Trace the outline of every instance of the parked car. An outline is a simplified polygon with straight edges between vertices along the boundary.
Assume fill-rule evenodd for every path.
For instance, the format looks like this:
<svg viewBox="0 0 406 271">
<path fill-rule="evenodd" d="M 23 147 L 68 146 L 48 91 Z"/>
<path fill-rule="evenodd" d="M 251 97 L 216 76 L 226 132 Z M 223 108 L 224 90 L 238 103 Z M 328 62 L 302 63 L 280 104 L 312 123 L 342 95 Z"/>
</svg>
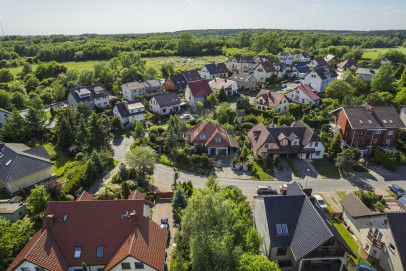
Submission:
<svg viewBox="0 0 406 271">
<path fill-rule="evenodd" d="M 314 197 L 316 200 L 317 205 L 322 209 L 325 210 L 327 210 L 327 205 L 323 198 L 319 195 L 314 195 Z"/>
<path fill-rule="evenodd" d="M 168 220 L 169 222 L 168 218 L 161 218 L 161 223 L 160 227 L 165 229 L 168 230 L 169 230 L 169 224 Z"/>
<path fill-rule="evenodd" d="M 288 86 L 286 84 L 282 84 L 281 87 L 282 88 L 286 88 Z"/>
<path fill-rule="evenodd" d="M 189 120 L 191 117 L 191 115 L 187 113 L 182 115 L 181 114 L 180 119 L 186 120 Z"/>
<path fill-rule="evenodd" d="M 293 83 L 300 84 L 300 80 L 295 80 L 297 81 L 293 81 L 295 82 Z"/>
<path fill-rule="evenodd" d="M 257 186 L 257 194 L 260 195 L 277 195 L 278 193 L 276 189 L 275 189 L 270 186 Z"/>
<path fill-rule="evenodd" d="M 401 197 L 405 195 L 406 193 L 401 187 L 395 184 L 389 184 L 389 188 L 397 197 Z"/>
</svg>

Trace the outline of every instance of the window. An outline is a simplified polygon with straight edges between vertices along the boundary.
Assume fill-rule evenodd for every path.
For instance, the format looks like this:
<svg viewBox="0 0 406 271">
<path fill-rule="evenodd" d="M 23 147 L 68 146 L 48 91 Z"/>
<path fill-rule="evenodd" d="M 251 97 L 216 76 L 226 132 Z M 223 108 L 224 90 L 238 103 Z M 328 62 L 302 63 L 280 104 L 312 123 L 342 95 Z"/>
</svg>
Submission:
<svg viewBox="0 0 406 271">
<path fill-rule="evenodd" d="M 68 215 L 66 213 L 63 218 L 63 221 L 66 222 L 68 218 Z"/>
<path fill-rule="evenodd" d="M 81 251 L 82 247 L 75 247 L 74 252 L 74 258 L 77 259 L 81 257 Z"/>
<path fill-rule="evenodd" d="M 367 132 L 368 135 L 372 134 L 372 132 L 373 131 L 369 130 Z"/>
<path fill-rule="evenodd" d="M 121 268 L 124 269 L 131 269 L 131 267 L 130 263 L 121 263 Z"/>
<path fill-rule="evenodd" d="M 215 138 L 215 143 L 221 143 L 221 138 Z"/>
<path fill-rule="evenodd" d="M 363 124 L 363 121 L 361 120 L 359 120 L 360 124 Z"/>
<path fill-rule="evenodd" d="M 282 229 L 284 234 L 288 234 L 288 229 L 286 224 L 282 224 Z"/>
<path fill-rule="evenodd" d="M 365 250 L 368 251 L 369 251 L 369 247 L 370 248 L 369 244 L 366 244 L 365 246 Z"/>
<path fill-rule="evenodd" d="M 385 146 L 389 146 L 390 144 L 390 139 L 386 139 L 385 144 Z"/>
<path fill-rule="evenodd" d="M 298 145 L 298 140 L 293 140 L 292 143 L 292 145 Z"/>
<path fill-rule="evenodd" d="M 120 220 L 124 220 L 124 213 L 121 213 L 120 218 Z"/>
<path fill-rule="evenodd" d="M 274 148 L 274 143 L 270 143 L 270 147 L 268 148 Z"/>
<path fill-rule="evenodd" d="M 41 267 L 35 267 L 35 271 L 45 271 L 45 269 Z"/>
<path fill-rule="evenodd" d="M 144 264 L 141 262 L 135 262 L 135 269 L 144 269 Z"/>
<path fill-rule="evenodd" d="M 268 143 L 265 143 L 265 148 L 268 148 Z"/>
<path fill-rule="evenodd" d="M 394 131 L 388 131 L 388 135 L 393 135 L 394 133 Z"/>
<path fill-rule="evenodd" d="M 291 260 L 278 260 L 278 263 L 279 267 L 289 267 L 293 266 Z"/>
<path fill-rule="evenodd" d="M 362 132 L 361 130 L 358 134 L 358 136 L 363 136 L 364 134 L 363 130 Z"/>
<path fill-rule="evenodd" d="M 97 249 L 97 258 L 102 258 L 104 255 L 104 246 L 98 246 Z"/>
<path fill-rule="evenodd" d="M 287 251 L 287 247 L 279 247 L 277 250 L 277 256 L 282 256 L 286 255 Z"/>
<path fill-rule="evenodd" d="M 161 111 L 164 113 L 166 113 L 166 109 L 165 108 Z"/>
<path fill-rule="evenodd" d="M 318 142 L 315 142 L 314 145 L 316 147 L 318 147 Z"/>
<path fill-rule="evenodd" d="M 368 121 L 371 125 L 373 123 L 372 120 L 368 120 Z"/>
<path fill-rule="evenodd" d="M 388 247 L 390 251 L 394 253 L 396 248 L 395 247 L 392 243 L 389 243 Z"/>
<path fill-rule="evenodd" d="M 383 224 L 386 228 L 388 224 L 388 220 L 386 218 L 383 222 Z"/>
<path fill-rule="evenodd" d="M 19 270 L 24 271 L 30 271 L 30 268 L 28 267 L 23 267 Z"/>
<path fill-rule="evenodd" d="M 373 143 L 376 143 L 377 142 L 377 138 L 374 138 L 373 141 Z"/>
<path fill-rule="evenodd" d="M 316 156 L 320 156 L 321 152 L 322 151 L 316 151 Z"/>
<path fill-rule="evenodd" d="M 281 145 L 284 146 L 288 145 L 287 144 L 287 142 L 288 141 L 285 140 L 281 141 Z"/>
<path fill-rule="evenodd" d="M 201 133 L 200 138 L 202 140 L 206 139 L 206 137 L 203 133 L 202 135 Z"/>
<path fill-rule="evenodd" d="M 383 120 L 383 123 L 387 123 L 387 121 L 385 120 Z"/>
<path fill-rule="evenodd" d="M 277 234 L 282 234 L 282 229 L 281 224 L 277 224 L 276 226 L 277 230 Z"/>
<path fill-rule="evenodd" d="M 356 147 L 359 147 L 361 145 L 361 141 L 359 140 L 357 140 L 356 143 Z"/>
<path fill-rule="evenodd" d="M 376 133 L 377 134 L 381 134 L 382 132 L 382 130 L 376 130 L 375 134 Z"/>
</svg>

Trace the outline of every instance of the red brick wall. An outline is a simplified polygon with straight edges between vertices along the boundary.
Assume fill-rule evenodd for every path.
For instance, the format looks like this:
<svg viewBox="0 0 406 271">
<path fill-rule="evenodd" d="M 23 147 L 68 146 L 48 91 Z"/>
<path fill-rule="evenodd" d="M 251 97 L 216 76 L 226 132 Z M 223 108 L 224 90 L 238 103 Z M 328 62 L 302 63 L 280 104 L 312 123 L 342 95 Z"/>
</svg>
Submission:
<svg viewBox="0 0 406 271">
<path fill-rule="evenodd" d="M 167 78 L 164 83 L 164 86 L 165 90 L 177 90 L 177 88 L 173 82 L 172 82 L 170 78 Z"/>
</svg>

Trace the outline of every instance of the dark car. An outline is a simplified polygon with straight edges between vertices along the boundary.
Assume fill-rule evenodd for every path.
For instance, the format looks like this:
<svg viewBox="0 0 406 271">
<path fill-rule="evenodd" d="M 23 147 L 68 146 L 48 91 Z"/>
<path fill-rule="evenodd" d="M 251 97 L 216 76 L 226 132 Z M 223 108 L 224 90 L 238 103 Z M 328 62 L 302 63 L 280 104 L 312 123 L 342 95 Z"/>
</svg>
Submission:
<svg viewBox="0 0 406 271">
<path fill-rule="evenodd" d="M 160 227 L 165 229 L 168 230 L 169 230 L 169 225 L 168 220 L 169 222 L 168 218 L 161 218 L 161 223 Z"/>
<path fill-rule="evenodd" d="M 296 80 L 295 82 L 294 80 L 294 83 L 299 84 L 300 82 L 300 80 Z"/>
<path fill-rule="evenodd" d="M 277 195 L 278 193 L 276 189 L 275 189 L 270 186 L 257 186 L 257 194 L 260 195 Z"/>
<path fill-rule="evenodd" d="M 405 195 L 406 193 L 401 187 L 395 184 L 389 184 L 389 188 L 397 197 L 401 197 Z"/>
</svg>

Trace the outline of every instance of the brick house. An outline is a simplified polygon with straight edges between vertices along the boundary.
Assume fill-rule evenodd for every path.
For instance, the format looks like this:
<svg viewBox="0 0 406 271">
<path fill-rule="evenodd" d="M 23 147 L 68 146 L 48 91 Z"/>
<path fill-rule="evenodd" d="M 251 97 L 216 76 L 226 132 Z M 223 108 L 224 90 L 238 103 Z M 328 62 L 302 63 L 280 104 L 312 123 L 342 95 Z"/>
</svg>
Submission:
<svg viewBox="0 0 406 271">
<path fill-rule="evenodd" d="M 373 146 L 380 147 L 384 149 L 389 149 L 394 146 L 396 135 L 399 129 L 406 127 L 396 111 L 392 106 L 373 106 L 363 105 L 365 106 L 351 107 L 342 107 L 330 112 L 334 116 L 334 120 L 330 125 L 334 134 L 341 133 L 343 142 L 343 146 L 354 147 L 358 147 L 360 150 L 362 155 L 371 153 Z"/>
<path fill-rule="evenodd" d="M 174 91 L 183 91 L 186 89 L 187 83 L 186 79 L 185 78 L 182 74 L 174 73 L 175 74 L 171 74 L 165 81 L 163 87 L 164 85 L 165 90 Z"/>
</svg>

